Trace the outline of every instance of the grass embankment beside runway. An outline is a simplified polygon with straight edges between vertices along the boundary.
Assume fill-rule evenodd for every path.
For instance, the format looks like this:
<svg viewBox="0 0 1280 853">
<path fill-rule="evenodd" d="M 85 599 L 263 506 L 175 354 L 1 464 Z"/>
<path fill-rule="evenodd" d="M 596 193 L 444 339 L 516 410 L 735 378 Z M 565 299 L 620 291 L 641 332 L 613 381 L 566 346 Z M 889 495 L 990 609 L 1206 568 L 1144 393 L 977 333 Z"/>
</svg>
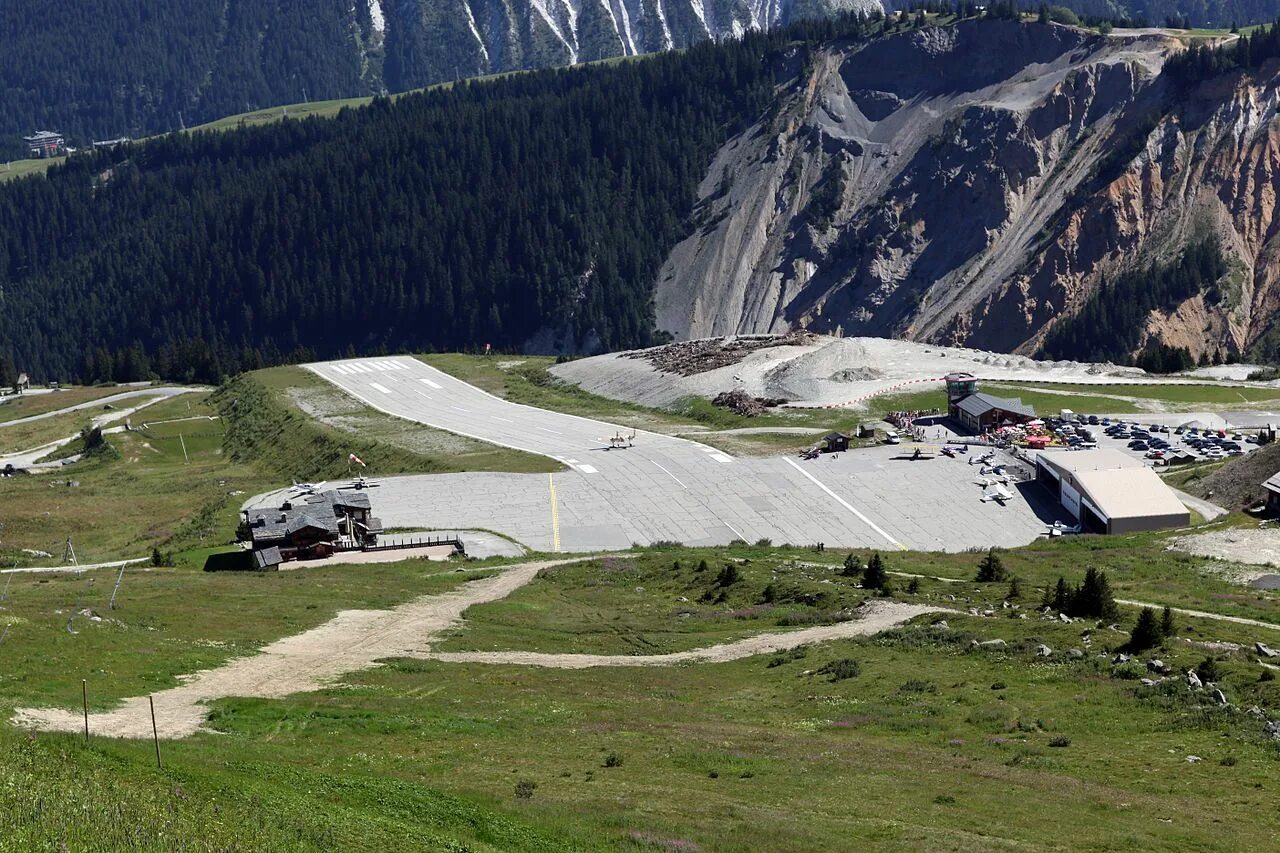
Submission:
<svg viewBox="0 0 1280 853">
<path fill-rule="evenodd" d="M 1024 585 L 1017 609 L 1001 607 L 1009 585 L 972 583 L 979 554 L 885 554 L 889 571 L 955 578 L 960 584 L 924 579 L 911 595 L 904 575 L 890 575 L 894 598 L 957 608 L 940 630 L 931 616 L 877 637 L 836 641 L 719 664 L 570 670 L 396 659 L 317 691 L 277 700 L 224 699 L 214 704 L 211 733 L 162 744 L 165 770 L 156 770 L 152 744 L 40 734 L 33 740 L 0 724 L 1 837 L 14 846 L 128 846 L 132 839 L 195 838 L 225 846 L 555 849 L 764 849 L 1057 847 L 1068 820 L 1072 846 L 1261 848 L 1280 831 L 1268 790 L 1280 757 L 1246 707 L 1280 708 L 1280 688 L 1246 652 L 1192 645 L 1189 640 L 1276 640 L 1261 629 L 1178 617 L 1179 636 L 1139 659 L 1158 657 L 1177 673 L 1213 660 L 1233 708 L 1222 709 L 1178 679 L 1145 688 L 1143 666 L 1109 663 L 1128 634 L 1082 622 L 1015 618 L 1038 604 L 1041 584 L 1062 575 L 1077 583 L 1086 565 L 1104 567 L 1121 593 L 1151 592 L 1188 583 L 1204 608 L 1218 608 L 1226 583 L 1197 587 L 1195 561 L 1165 552 L 1160 534 L 1127 538 L 1067 537 L 1001 555 Z M 38 702 L 77 707 L 80 677 L 89 679 L 91 703 L 164 686 L 186 668 L 209 666 L 318 624 L 338 609 L 380 607 L 450 587 L 458 577 L 413 562 L 263 575 L 211 575 L 179 569 L 127 575 L 118 612 L 105 611 L 105 580 L 18 578 L 0 617 L 12 622 L 0 684 L 0 709 Z M 844 553 L 759 545 L 722 549 L 651 548 L 586 566 L 554 569 L 505 601 L 473 608 L 449 648 L 662 652 L 806 622 L 866 596 L 838 567 Z M 63 609 L 91 605 L 109 619 L 65 633 Z M 722 601 L 699 601 L 727 563 L 741 572 Z M 968 615 L 991 605 L 993 619 Z M 970 647 L 991 638 L 1003 647 Z"/>
<path fill-rule="evenodd" d="M 1173 405 L 1243 408 L 1280 403 L 1280 389 L 1263 386 L 1250 387 L 1237 384 L 1194 384 L 1183 382 L 1172 382 L 1157 384 L 1106 384 L 1034 383 L 1009 383 L 1018 387 L 1033 387 L 1047 391 L 1064 391 L 1104 397 L 1127 397 L 1153 400 Z M 1104 410 L 1081 405 L 1073 410 L 1091 412 Z"/>
<path fill-rule="evenodd" d="M 234 460 L 250 460 L 284 480 L 336 480 L 350 476 L 349 454 L 355 452 L 368 466 L 359 472 L 371 476 L 405 473 L 446 473 L 472 471 L 546 472 L 560 469 L 553 460 L 446 433 L 376 412 L 303 368 L 283 366 L 240 376 L 219 390 L 212 401 L 228 420 L 227 449 Z"/>
</svg>

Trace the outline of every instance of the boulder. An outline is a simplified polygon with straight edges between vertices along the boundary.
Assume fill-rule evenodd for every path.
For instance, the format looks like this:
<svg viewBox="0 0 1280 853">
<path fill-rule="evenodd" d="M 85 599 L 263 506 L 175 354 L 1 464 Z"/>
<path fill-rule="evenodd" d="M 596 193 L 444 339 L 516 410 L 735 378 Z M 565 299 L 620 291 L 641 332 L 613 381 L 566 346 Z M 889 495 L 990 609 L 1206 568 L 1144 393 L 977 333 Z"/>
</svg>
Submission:
<svg viewBox="0 0 1280 853">
<path fill-rule="evenodd" d="M 1037 657 L 1048 657 L 1052 656 L 1052 649 L 1045 644 L 1042 643 L 1037 646 L 1036 653 Z"/>
<path fill-rule="evenodd" d="M 1141 684 L 1148 687 L 1155 686 L 1158 682 L 1155 680 L 1148 678 L 1143 678 L 1139 680 Z"/>
<path fill-rule="evenodd" d="M 1159 674 L 1164 674 L 1168 671 L 1163 661 L 1158 659 L 1153 659 L 1146 662 L 1146 669 L 1151 672 Z"/>
<path fill-rule="evenodd" d="M 1200 762 L 1202 760 L 1199 756 L 1193 755 L 1188 755 L 1185 759 L 1187 763 L 1192 763 L 1192 764 Z"/>
<path fill-rule="evenodd" d="M 949 630 L 949 623 L 945 620 L 939 620 L 931 625 L 936 628 L 943 630 Z"/>
<path fill-rule="evenodd" d="M 1211 695 L 1213 699 L 1218 705 L 1225 706 L 1228 704 L 1225 694 L 1220 690 L 1222 689 L 1215 688 Z"/>
<path fill-rule="evenodd" d="M 982 641 L 975 640 L 971 641 L 971 647 L 976 648 L 1002 648 L 1007 646 L 1007 643 L 1003 639 L 998 638 L 990 640 Z"/>
<path fill-rule="evenodd" d="M 1113 664 L 1117 665 L 1129 662 L 1131 660 L 1130 656 L 1126 654 L 1120 653 L 1115 656 L 1112 661 Z"/>
<path fill-rule="evenodd" d="M 1260 656 L 1268 658 L 1276 657 L 1280 654 L 1270 648 L 1265 644 L 1261 642 L 1255 642 L 1255 649 Z"/>
<path fill-rule="evenodd" d="M 1070 623 L 1074 620 L 1070 617 L 1065 614 L 1059 614 L 1059 620 L 1064 623 Z"/>
<path fill-rule="evenodd" d="M 1189 687 L 1193 689 L 1201 689 L 1203 684 L 1197 673 L 1193 670 L 1188 670 L 1186 674 L 1186 679 Z"/>
<path fill-rule="evenodd" d="M 1075 648 L 1070 648 L 1067 653 L 1070 658 L 1077 659 L 1081 659 L 1084 657 L 1084 653 L 1081 649 Z"/>
<path fill-rule="evenodd" d="M 1275 739 L 1280 740 L 1280 720 L 1275 721 L 1268 721 L 1264 726 L 1264 732 L 1266 733 Z"/>
</svg>

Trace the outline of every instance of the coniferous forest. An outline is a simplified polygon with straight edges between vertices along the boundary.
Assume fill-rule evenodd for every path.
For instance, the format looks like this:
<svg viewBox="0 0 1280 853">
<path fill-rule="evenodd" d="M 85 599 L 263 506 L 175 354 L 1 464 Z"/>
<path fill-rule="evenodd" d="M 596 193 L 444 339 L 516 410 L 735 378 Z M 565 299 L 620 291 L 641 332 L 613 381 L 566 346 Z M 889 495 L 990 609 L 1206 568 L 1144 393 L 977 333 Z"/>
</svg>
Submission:
<svg viewBox="0 0 1280 853">
<path fill-rule="evenodd" d="M 18 367 L 41 379 L 128 380 L 153 372 L 172 379 L 207 380 L 280 360 L 397 350 L 531 347 L 551 351 L 640 346 L 654 342 L 651 284 L 664 255 L 689 230 L 696 190 L 717 147 L 761 116 L 778 85 L 799 73 L 810 41 L 861 37 L 865 24 L 845 17 L 605 67 L 539 72 L 375 102 L 331 120 L 310 119 L 221 133 L 176 134 L 141 145 L 77 156 L 47 175 L 0 185 L 0 341 Z"/>
</svg>

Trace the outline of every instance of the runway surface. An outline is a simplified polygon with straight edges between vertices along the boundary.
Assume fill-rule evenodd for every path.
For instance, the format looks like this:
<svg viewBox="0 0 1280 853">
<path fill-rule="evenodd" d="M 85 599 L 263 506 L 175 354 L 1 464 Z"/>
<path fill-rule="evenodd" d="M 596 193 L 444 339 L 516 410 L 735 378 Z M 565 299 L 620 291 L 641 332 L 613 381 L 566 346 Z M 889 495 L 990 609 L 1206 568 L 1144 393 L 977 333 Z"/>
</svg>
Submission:
<svg viewBox="0 0 1280 853">
<path fill-rule="evenodd" d="M 1024 486 L 1007 505 L 980 502 L 982 488 L 973 482 L 978 468 L 944 457 L 928 461 L 895 460 L 903 448 L 872 448 L 809 461 L 790 458 L 734 458 L 714 448 L 683 439 L 640 431 L 628 449 L 609 449 L 608 438 L 631 429 L 504 401 L 409 356 L 347 360 L 307 365 L 310 370 L 375 409 L 422 424 L 559 460 L 566 470 L 555 474 L 476 473 L 388 477 L 371 497 L 385 526 L 493 529 L 541 551 L 580 551 L 673 541 L 694 545 L 720 545 L 736 540 L 896 549 L 964 550 L 971 547 L 1016 546 L 1036 539 L 1055 518 L 1064 518 L 1037 486 Z M 376 459 L 369 459 L 370 475 L 377 476 Z"/>
</svg>

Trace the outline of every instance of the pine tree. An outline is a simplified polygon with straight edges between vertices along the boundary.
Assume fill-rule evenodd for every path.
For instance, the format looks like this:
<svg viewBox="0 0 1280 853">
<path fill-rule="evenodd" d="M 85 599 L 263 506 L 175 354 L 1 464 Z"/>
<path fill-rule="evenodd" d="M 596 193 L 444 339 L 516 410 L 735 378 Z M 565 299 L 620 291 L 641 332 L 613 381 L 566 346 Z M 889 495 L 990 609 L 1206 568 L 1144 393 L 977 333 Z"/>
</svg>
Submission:
<svg viewBox="0 0 1280 853">
<path fill-rule="evenodd" d="M 1064 614 L 1070 609 L 1072 596 L 1071 592 L 1066 583 L 1065 578 L 1059 577 L 1056 585 L 1052 602 L 1052 609 Z"/>
<path fill-rule="evenodd" d="M 1022 594 L 1020 579 L 1016 575 L 1010 579 L 1009 587 L 1005 597 L 1006 599 L 1011 601 L 1020 599 Z"/>
<path fill-rule="evenodd" d="M 1001 582 L 1007 579 L 1007 573 L 995 548 L 991 548 L 980 563 L 976 577 L 977 582 Z"/>
<path fill-rule="evenodd" d="M 1162 611 L 1159 630 L 1162 637 L 1166 639 L 1177 635 L 1177 628 L 1172 610 L 1169 606 L 1165 606 Z"/>
<path fill-rule="evenodd" d="M 887 574 L 884 567 L 882 558 L 878 552 L 873 553 L 863 574 L 862 586 L 866 589 L 884 590 L 887 582 Z"/>
<path fill-rule="evenodd" d="M 1128 643 L 1125 648 L 1134 652 L 1141 652 L 1158 646 L 1162 640 L 1160 633 L 1160 628 L 1154 610 L 1145 606 L 1138 615 Z"/>
<path fill-rule="evenodd" d="M 862 569 L 860 562 L 853 553 L 849 553 L 844 560 L 842 569 L 840 574 L 845 577 L 856 577 L 861 573 Z"/>
</svg>

